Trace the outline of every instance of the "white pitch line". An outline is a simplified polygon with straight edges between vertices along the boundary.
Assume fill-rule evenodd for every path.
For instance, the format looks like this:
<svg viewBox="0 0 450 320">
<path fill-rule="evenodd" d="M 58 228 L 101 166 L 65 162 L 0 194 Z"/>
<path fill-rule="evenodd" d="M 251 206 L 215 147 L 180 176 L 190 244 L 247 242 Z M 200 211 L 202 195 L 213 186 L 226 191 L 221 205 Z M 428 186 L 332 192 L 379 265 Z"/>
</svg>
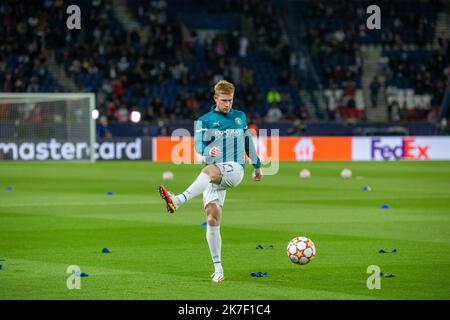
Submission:
<svg viewBox="0 0 450 320">
<path fill-rule="evenodd" d="M 54 202 L 25 203 L 7 204 L 0 204 L 0 208 L 21 207 L 41 207 L 64 206 L 98 206 L 121 205 L 133 205 L 150 204 L 161 203 L 161 200 L 150 200 L 152 201 L 146 200 L 148 201 L 129 201 L 113 202 L 115 201 L 107 202 L 62 202 L 58 203 Z"/>
</svg>

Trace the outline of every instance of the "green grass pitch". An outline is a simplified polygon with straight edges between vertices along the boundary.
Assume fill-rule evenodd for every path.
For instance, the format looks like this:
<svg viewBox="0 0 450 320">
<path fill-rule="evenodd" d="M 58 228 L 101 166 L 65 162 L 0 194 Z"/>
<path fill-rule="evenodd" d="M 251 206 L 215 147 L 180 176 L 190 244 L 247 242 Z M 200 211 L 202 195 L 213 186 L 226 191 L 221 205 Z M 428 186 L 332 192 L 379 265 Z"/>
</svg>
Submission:
<svg viewBox="0 0 450 320">
<path fill-rule="evenodd" d="M 175 180 L 164 185 L 178 194 L 196 178 L 201 166 L 197 165 L 156 164 L 149 162 L 69 163 L 19 163 L 5 162 L 0 164 L 0 259 L 4 259 L 0 273 L 0 299 L 450 299 L 450 162 L 314 163 L 281 163 L 279 174 L 265 177 L 261 183 L 253 183 L 249 166 L 244 181 L 238 188 L 228 191 L 221 228 L 223 245 L 222 256 L 226 279 L 222 284 L 211 284 L 209 277 L 213 269 L 202 223 L 205 219 L 200 196 L 172 215 L 168 215 L 157 191 L 164 170 L 174 171 Z M 318 254 L 310 264 L 303 266 L 292 265 L 285 253 L 287 244 L 294 236 L 307 236 L 315 242 Z M 382 272 L 396 274 L 394 278 L 381 278 L 381 289 L 369 290 L 366 285 L 369 265 L 378 265 Z M 69 290 L 66 285 L 68 265 L 77 265 L 90 276 L 81 279 L 81 289 Z M 298 179 L 300 168 L 309 168 L 313 176 L 308 180 Z M 344 166 L 352 169 L 354 178 L 346 180 L 339 177 Z M 267 278 L 252 278 L 250 272 L 268 272 Z M 255 250 L 258 244 L 265 246 L 274 245 L 274 250 Z M 379 254 L 379 249 L 390 250 L 396 248 L 398 253 Z M 110 248 L 111 254 L 100 253 L 103 246 Z M 371 186 L 372 192 L 361 191 L 362 186 Z M 385 202 L 391 209 L 380 209 Z M 105 195 L 110 190 L 114 196 Z"/>
</svg>

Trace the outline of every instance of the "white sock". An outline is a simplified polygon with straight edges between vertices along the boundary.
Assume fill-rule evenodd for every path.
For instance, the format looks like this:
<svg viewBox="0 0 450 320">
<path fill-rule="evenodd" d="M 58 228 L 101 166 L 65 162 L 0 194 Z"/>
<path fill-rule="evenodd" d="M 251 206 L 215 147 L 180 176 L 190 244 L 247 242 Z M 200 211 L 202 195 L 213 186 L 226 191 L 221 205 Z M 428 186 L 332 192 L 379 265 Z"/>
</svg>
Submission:
<svg viewBox="0 0 450 320">
<path fill-rule="evenodd" d="M 211 180 L 210 176 L 202 172 L 201 172 L 195 181 L 181 194 L 176 196 L 174 200 L 176 206 L 178 207 L 195 197 L 203 193 L 207 187 Z"/>
<path fill-rule="evenodd" d="M 206 236 L 210 251 L 215 270 L 215 272 L 223 272 L 223 270 L 221 262 L 221 244 L 220 225 L 218 226 L 210 226 L 208 223 L 206 232 Z"/>
</svg>

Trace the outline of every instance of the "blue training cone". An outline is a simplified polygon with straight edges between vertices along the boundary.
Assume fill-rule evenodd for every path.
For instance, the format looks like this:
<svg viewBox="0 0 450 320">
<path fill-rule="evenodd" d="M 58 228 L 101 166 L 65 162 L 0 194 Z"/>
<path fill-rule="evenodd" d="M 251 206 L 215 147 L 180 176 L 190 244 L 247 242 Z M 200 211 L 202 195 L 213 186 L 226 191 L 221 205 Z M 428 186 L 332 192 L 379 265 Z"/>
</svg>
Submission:
<svg viewBox="0 0 450 320">
<path fill-rule="evenodd" d="M 89 275 L 87 273 L 81 272 L 75 272 L 75 275 L 78 277 L 86 277 Z"/>
<path fill-rule="evenodd" d="M 259 278 L 262 277 L 267 277 L 268 273 L 266 272 L 258 272 L 254 273 L 251 273 L 250 276 Z"/>
</svg>

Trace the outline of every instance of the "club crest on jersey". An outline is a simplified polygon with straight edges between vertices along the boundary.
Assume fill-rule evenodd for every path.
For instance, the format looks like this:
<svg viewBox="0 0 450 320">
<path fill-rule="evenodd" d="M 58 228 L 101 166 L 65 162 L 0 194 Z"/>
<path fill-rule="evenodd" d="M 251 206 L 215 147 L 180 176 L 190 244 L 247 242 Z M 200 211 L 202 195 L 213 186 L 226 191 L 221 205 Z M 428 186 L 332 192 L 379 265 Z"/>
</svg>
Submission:
<svg viewBox="0 0 450 320">
<path fill-rule="evenodd" d="M 237 125 L 241 125 L 241 118 L 235 118 L 235 122 Z"/>
</svg>

